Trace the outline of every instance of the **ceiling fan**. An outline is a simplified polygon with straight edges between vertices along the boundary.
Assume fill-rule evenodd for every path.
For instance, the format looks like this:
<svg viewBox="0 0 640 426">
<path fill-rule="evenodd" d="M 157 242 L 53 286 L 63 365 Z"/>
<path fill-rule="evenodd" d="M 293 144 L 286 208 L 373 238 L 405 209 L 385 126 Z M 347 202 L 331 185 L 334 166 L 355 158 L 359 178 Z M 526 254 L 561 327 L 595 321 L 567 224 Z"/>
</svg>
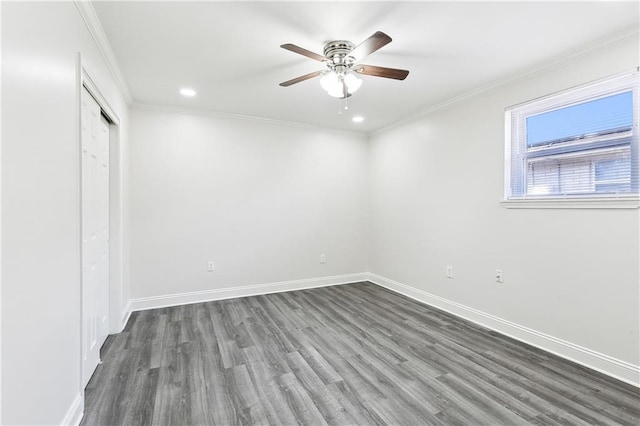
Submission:
<svg viewBox="0 0 640 426">
<path fill-rule="evenodd" d="M 406 70 L 368 65 L 359 62 L 364 58 L 392 41 L 391 37 L 379 30 L 357 46 L 352 42 L 344 40 L 337 40 L 326 43 L 324 47 L 324 56 L 310 51 L 293 44 L 282 44 L 281 48 L 297 53 L 325 64 L 326 69 L 317 71 L 280 83 L 280 86 L 285 87 L 322 75 L 321 84 L 330 96 L 342 99 L 349 97 L 361 86 L 362 82 L 355 74 L 359 74 L 400 80 L 404 80 L 410 72 Z"/>
</svg>

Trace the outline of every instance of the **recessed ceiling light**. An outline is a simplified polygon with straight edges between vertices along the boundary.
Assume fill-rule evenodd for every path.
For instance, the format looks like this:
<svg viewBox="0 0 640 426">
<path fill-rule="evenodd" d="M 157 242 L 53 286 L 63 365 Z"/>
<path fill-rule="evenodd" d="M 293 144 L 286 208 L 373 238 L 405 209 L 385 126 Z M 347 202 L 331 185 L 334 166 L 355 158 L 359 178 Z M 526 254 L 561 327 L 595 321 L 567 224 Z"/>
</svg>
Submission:
<svg viewBox="0 0 640 426">
<path fill-rule="evenodd" d="M 365 119 L 361 116 L 354 116 L 352 119 L 353 122 L 355 123 L 359 123 L 363 121 Z"/>
<path fill-rule="evenodd" d="M 194 97 L 196 94 L 195 90 L 188 88 L 183 88 L 181 89 L 180 90 L 180 94 L 181 94 L 186 97 Z"/>
</svg>

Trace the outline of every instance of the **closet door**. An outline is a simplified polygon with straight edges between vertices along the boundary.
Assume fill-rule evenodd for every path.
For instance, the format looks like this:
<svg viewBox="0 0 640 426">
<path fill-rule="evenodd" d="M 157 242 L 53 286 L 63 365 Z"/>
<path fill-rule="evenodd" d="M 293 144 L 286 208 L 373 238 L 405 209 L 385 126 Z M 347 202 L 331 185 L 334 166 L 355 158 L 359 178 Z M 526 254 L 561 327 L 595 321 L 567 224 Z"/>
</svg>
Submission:
<svg viewBox="0 0 640 426">
<path fill-rule="evenodd" d="M 108 334 L 108 304 L 109 290 L 108 286 L 109 220 L 109 123 L 102 114 L 100 106 L 83 86 L 81 121 L 81 155 L 82 159 L 81 173 L 82 259 L 82 340 L 83 386 L 87 384 L 100 361 L 100 349 Z"/>
</svg>

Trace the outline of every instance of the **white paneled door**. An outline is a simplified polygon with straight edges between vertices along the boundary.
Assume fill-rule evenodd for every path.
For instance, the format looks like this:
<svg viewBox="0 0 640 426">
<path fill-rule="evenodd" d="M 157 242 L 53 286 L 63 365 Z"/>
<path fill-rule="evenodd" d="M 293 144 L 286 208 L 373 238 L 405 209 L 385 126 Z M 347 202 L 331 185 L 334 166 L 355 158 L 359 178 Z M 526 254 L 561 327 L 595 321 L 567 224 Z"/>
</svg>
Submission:
<svg viewBox="0 0 640 426">
<path fill-rule="evenodd" d="M 108 334 L 108 301 L 109 291 L 108 287 L 109 193 L 109 123 L 102 114 L 100 106 L 88 91 L 83 86 L 82 93 L 81 129 L 82 127 L 81 141 L 82 163 L 81 167 L 82 261 L 82 335 L 83 388 L 88 383 L 100 360 L 100 349 Z"/>
</svg>

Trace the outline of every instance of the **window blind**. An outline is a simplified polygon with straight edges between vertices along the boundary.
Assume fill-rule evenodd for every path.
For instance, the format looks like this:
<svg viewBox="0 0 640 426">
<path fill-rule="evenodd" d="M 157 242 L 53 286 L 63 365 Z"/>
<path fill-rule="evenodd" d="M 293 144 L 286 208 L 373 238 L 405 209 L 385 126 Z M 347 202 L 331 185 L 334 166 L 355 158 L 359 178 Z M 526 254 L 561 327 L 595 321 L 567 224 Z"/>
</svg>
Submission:
<svg viewBox="0 0 640 426">
<path fill-rule="evenodd" d="M 583 86 L 506 109 L 506 152 L 508 161 L 506 170 L 505 195 L 507 199 L 530 198 L 593 197 L 616 197 L 638 195 L 638 72 L 633 72 Z"/>
</svg>

